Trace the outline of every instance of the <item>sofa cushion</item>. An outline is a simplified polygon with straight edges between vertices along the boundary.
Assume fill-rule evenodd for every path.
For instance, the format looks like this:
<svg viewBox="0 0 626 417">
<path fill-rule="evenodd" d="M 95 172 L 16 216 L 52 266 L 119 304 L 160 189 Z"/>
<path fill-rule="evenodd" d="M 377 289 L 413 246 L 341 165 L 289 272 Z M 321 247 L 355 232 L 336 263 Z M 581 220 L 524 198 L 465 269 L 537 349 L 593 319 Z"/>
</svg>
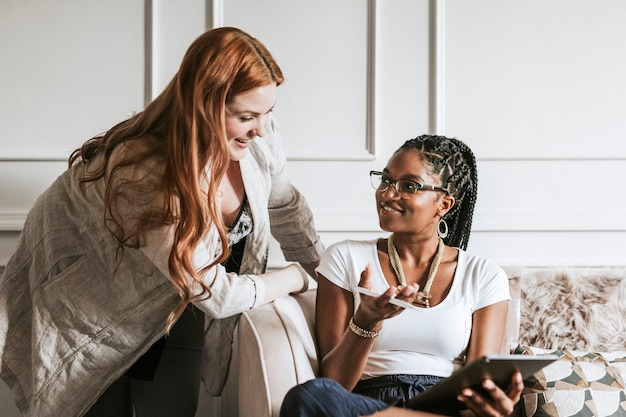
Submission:
<svg viewBox="0 0 626 417">
<path fill-rule="evenodd" d="M 602 352 L 592 352 L 543 349 L 519 345 L 514 352 L 520 354 L 554 354 L 560 356 L 559 360 L 551 364 L 524 381 L 525 389 L 522 396 L 521 411 L 522 416 L 552 417 L 563 416 L 626 416 L 626 351 Z"/>
</svg>

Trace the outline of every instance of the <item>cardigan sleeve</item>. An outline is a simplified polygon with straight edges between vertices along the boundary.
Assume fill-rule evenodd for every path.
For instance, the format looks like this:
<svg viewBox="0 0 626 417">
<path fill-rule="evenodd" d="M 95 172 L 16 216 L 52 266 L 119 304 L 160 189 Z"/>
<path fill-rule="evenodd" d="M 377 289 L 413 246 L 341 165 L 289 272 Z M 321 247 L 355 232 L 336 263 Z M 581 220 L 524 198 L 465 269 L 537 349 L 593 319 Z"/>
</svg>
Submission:
<svg viewBox="0 0 626 417">
<path fill-rule="evenodd" d="M 211 287 L 211 295 L 192 303 L 211 318 L 225 318 L 248 310 L 262 304 L 265 297 L 265 284 L 257 275 L 239 275 L 232 273 L 228 273 L 222 265 L 218 264 L 205 271 L 202 276 L 205 283 Z M 170 277 L 168 262 L 169 256 L 173 243 L 173 226 L 164 226 L 147 234 L 142 249 L 164 276 Z M 193 257 L 194 269 L 199 270 L 210 264 L 216 256 L 214 248 L 218 245 L 215 231 L 211 230 L 203 240 L 199 243 L 194 252 Z M 188 280 L 195 292 L 200 294 L 201 286 L 188 275 Z"/>
</svg>

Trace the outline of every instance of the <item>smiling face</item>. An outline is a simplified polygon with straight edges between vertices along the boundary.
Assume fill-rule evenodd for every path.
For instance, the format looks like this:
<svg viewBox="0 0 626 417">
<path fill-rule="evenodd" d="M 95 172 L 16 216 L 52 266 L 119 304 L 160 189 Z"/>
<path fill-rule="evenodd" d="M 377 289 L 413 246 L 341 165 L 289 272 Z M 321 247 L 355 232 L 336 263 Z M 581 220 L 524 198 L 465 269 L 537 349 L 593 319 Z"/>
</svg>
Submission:
<svg viewBox="0 0 626 417">
<path fill-rule="evenodd" d="M 376 203 L 380 227 L 387 232 L 418 234 L 428 237 L 437 234 L 437 224 L 442 215 L 449 211 L 454 203 L 454 198 L 440 191 L 426 190 L 419 190 L 409 198 L 401 198 L 393 186 L 389 186 L 384 192 L 376 191 Z M 383 176 L 392 181 L 405 179 L 428 185 L 442 185 L 439 178 L 428 173 L 427 167 L 417 151 L 407 150 L 397 152 L 392 156 L 383 172 Z"/>
<path fill-rule="evenodd" d="M 242 159 L 246 154 L 251 141 L 258 137 L 263 137 L 265 134 L 265 127 L 275 104 L 277 86 L 274 84 L 270 84 L 249 90 L 234 96 L 233 100 L 226 105 L 225 116 L 225 124 L 228 144 L 231 160 L 238 161 Z"/>
</svg>

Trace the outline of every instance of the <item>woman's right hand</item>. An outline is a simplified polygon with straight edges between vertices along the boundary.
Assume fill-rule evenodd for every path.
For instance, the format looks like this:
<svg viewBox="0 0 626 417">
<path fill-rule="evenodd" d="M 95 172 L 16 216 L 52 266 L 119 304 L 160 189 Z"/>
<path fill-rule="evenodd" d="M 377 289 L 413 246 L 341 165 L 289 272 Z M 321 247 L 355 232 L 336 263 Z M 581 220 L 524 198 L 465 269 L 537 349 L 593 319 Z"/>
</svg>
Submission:
<svg viewBox="0 0 626 417">
<path fill-rule="evenodd" d="M 488 379 L 484 381 L 482 387 L 489 395 L 481 395 L 471 389 L 467 388 L 463 389 L 458 398 L 468 409 L 460 415 L 465 416 L 477 416 L 494 417 L 507 416 L 513 413 L 515 405 L 519 402 L 524 386 L 522 376 L 520 372 L 516 372 L 512 377 L 510 386 L 506 391 L 499 388 L 492 380 Z"/>
<path fill-rule="evenodd" d="M 295 294 L 304 292 L 308 289 L 309 279 L 308 274 L 300 264 L 293 263 L 281 269 L 264 273 L 258 276 L 265 282 L 266 291 L 264 303 L 269 303 L 280 297 L 290 294 Z"/>
<path fill-rule="evenodd" d="M 309 287 L 309 275 L 307 271 L 304 267 L 299 264 L 291 264 L 286 268 L 290 268 L 294 270 L 296 274 L 296 277 L 299 277 L 301 281 L 301 285 L 296 291 L 292 291 L 291 294 L 295 294 L 302 293 L 307 291 Z"/>
<path fill-rule="evenodd" d="M 354 315 L 355 321 L 362 327 L 369 329 L 378 328 L 385 319 L 393 317 L 403 312 L 405 308 L 389 302 L 393 298 L 411 303 L 414 299 L 419 289 L 418 284 L 412 284 L 398 290 L 398 287 L 392 286 L 380 295 L 376 297 L 360 294 L 361 302 Z M 359 286 L 367 289 L 374 290 L 371 286 L 372 267 L 369 263 L 361 274 Z"/>
</svg>

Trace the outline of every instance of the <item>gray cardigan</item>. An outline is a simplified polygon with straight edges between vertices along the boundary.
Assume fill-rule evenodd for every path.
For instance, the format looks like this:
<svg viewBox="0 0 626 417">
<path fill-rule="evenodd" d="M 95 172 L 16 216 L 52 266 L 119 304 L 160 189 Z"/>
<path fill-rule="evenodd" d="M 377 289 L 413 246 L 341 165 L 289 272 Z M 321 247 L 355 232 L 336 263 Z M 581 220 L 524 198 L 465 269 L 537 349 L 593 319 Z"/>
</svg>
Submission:
<svg viewBox="0 0 626 417">
<path fill-rule="evenodd" d="M 100 181 L 85 186 L 78 183 L 85 170 L 85 164 L 77 164 L 59 177 L 37 201 L 28 216 L 15 253 L 10 259 L 0 282 L 0 375 L 13 391 L 18 406 L 25 416 L 82 416 L 108 386 L 125 372 L 154 342 L 163 336 L 168 315 L 178 303 L 179 297 L 168 279 L 167 257 L 171 246 L 171 237 L 166 227 L 149 235 L 142 249 L 126 249 L 116 271 L 117 244 L 103 226 L 103 204 L 104 182 Z M 267 135 L 252 142 L 248 155 L 239 162 L 255 228 L 247 239 L 239 275 L 227 273 L 221 265 L 207 271 L 205 278 L 212 286 L 212 298 L 194 304 L 207 315 L 204 357 L 204 381 L 209 393 L 219 396 L 228 373 L 233 333 L 239 313 L 259 305 L 264 299 L 264 284 L 255 275 L 265 271 L 271 232 L 278 241 L 287 260 L 309 263 L 318 259 L 323 247 L 315 230 L 312 215 L 304 199 L 285 177 L 285 160 L 275 122 L 271 120 Z M 196 249 L 193 261 L 200 267 L 215 257 L 219 246 L 213 229 Z"/>
</svg>

